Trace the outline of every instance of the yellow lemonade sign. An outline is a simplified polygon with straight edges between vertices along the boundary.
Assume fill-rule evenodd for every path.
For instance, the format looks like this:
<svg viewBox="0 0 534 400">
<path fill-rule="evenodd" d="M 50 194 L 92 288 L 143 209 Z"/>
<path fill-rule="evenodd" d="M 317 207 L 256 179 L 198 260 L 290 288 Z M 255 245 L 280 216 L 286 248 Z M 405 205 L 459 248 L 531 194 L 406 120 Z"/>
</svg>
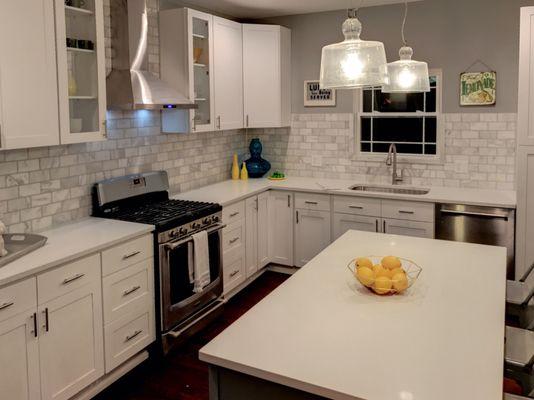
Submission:
<svg viewBox="0 0 534 400">
<path fill-rule="evenodd" d="M 460 75 L 460 102 L 462 106 L 476 106 L 495 105 L 496 101 L 496 72 L 467 72 Z"/>
</svg>

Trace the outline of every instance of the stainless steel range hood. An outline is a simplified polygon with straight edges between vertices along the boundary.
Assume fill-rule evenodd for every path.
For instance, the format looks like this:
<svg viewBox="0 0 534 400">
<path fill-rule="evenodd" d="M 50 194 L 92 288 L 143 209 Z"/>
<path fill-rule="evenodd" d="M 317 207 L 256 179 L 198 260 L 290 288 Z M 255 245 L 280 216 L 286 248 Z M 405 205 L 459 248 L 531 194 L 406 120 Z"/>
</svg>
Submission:
<svg viewBox="0 0 534 400">
<path fill-rule="evenodd" d="M 111 22 L 111 44 L 113 53 L 112 70 L 107 79 L 107 103 L 109 109 L 120 109 L 124 110 L 176 108 L 185 109 L 198 108 L 195 104 L 185 96 L 160 79 L 148 70 L 148 14 L 145 0 L 110 0 Z"/>
</svg>

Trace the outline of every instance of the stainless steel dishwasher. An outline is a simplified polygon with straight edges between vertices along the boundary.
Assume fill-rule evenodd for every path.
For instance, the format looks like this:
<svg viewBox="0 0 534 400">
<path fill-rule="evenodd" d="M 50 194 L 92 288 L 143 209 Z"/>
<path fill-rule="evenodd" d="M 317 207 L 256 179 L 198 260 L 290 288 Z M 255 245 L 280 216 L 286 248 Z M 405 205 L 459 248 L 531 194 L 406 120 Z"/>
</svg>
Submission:
<svg viewBox="0 0 534 400">
<path fill-rule="evenodd" d="M 507 277 L 514 280 L 515 264 L 514 256 L 515 250 L 515 210 L 511 209 L 455 204 L 436 204 L 436 213 L 435 238 L 439 239 L 481 244 L 507 247 Z"/>
</svg>

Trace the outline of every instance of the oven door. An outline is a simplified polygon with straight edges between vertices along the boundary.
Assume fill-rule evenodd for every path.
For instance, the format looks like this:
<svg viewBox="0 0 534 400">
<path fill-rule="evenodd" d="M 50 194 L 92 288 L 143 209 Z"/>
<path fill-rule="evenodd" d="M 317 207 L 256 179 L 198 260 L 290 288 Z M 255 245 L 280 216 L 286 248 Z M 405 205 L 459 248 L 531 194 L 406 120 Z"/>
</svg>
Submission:
<svg viewBox="0 0 534 400">
<path fill-rule="evenodd" d="M 201 293 L 193 293 L 193 285 L 190 281 L 189 271 L 193 269 L 194 255 L 194 245 L 192 237 L 159 245 L 160 263 L 160 288 L 161 292 L 162 328 L 163 332 L 169 331 L 222 295 L 223 288 L 222 267 L 222 229 L 225 225 L 218 225 L 208 229 L 209 256 L 210 270 L 210 284 L 204 288 Z"/>
</svg>

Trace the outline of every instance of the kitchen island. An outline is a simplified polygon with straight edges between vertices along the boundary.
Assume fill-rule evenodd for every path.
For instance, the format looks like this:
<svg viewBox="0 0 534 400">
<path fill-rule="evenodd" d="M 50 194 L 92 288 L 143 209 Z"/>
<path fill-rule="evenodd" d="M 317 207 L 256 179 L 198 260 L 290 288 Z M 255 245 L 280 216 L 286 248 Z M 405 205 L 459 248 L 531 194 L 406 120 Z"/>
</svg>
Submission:
<svg viewBox="0 0 534 400">
<path fill-rule="evenodd" d="M 210 364 L 210 400 L 312 399 L 405 400 L 501 400 L 502 396 L 506 270 L 506 252 L 504 248 L 354 231 L 349 231 L 326 249 L 200 351 L 200 359 Z M 403 295 L 378 297 L 359 285 L 346 267 L 350 260 L 360 256 L 389 254 L 410 259 L 422 267 L 423 271 L 416 283 Z"/>
</svg>

